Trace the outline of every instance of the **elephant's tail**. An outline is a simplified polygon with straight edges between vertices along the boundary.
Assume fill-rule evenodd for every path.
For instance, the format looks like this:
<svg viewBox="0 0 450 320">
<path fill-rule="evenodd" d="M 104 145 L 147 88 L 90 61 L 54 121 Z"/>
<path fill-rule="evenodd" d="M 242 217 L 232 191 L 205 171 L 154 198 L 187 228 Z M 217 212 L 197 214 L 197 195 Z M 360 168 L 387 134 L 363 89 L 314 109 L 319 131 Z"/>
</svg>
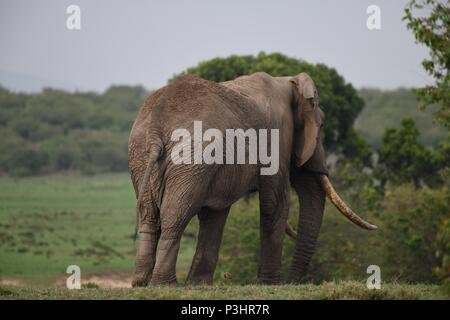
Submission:
<svg viewBox="0 0 450 320">
<path fill-rule="evenodd" d="M 152 139 L 152 143 L 150 145 L 149 157 L 144 175 L 140 185 L 138 186 L 139 190 L 137 202 L 136 207 L 136 216 L 135 229 L 134 240 L 136 241 L 138 234 L 141 221 L 153 217 L 146 217 L 147 214 L 149 214 L 145 209 L 145 202 L 149 202 L 151 213 L 152 215 L 156 214 L 156 201 L 153 195 L 152 189 L 150 185 L 150 178 L 154 169 L 156 163 L 163 153 L 163 144 L 160 138 L 158 137 Z M 146 199 L 145 194 L 148 198 Z"/>
</svg>

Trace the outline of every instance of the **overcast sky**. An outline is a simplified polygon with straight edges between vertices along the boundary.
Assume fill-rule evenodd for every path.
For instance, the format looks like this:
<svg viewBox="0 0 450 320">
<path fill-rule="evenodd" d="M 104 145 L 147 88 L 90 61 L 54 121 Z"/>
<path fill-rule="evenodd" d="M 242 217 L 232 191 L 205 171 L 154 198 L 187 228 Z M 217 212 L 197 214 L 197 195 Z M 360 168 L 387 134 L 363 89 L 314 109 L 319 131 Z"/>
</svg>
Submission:
<svg viewBox="0 0 450 320">
<path fill-rule="evenodd" d="M 401 19 L 406 0 L 342 0 L 303 1 L 295 0 L 190 0 L 109 1 L 105 0 L 38 0 L 34 1 L 14 0 L 0 0 L 0 84 L 16 90 L 32 90 L 44 85 L 61 87 L 66 89 L 103 90 L 112 84 L 141 84 L 148 88 L 156 88 L 164 85 L 171 76 L 203 60 L 234 54 L 255 54 L 260 51 L 279 52 L 314 63 L 321 62 L 333 67 L 356 87 L 373 87 L 388 88 L 420 86 L 431 82 L 419 64 L 427 55 L 427 49 L 415 44 L 412 34 Z M 66 28 L 66 9 L 71 3 L 81 7 L 81 31 L 71 31 Z M 366 8 L 373 3 L 381 8 L 381 30 L 368 30 L 366 26 Z"/>
</svg>

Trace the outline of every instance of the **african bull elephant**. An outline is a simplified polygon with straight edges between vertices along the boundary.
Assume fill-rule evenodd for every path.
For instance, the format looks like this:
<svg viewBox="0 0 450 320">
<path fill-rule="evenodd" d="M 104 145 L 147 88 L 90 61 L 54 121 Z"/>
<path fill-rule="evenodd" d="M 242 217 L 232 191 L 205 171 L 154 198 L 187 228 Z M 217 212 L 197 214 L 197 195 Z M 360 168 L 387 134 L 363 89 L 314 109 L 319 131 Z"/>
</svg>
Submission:
<svg viewBox="0 0 450 320">
<path fill-rule="evenodd" d="M 285 231 L 296 238 L 295 250 L 289 278 L 289 282 L 301 282 L 313 253 L 321 224 L 326 194 L 346 217 L 358 225 L 368 230 L 377 228 L 359 218 L 339 197 L 329 181 L 324 151 L 319 135 L 324 115 L 319 107 L 318 94 L 313 80 L 305 73 L 290 77 L 274 77 L 262 72 L 221 83 L 210 82 L 194 76 L 181 76 L 149 97 L 139 111 L 129 138 L 129 168 L 137 199 L 137 232 L 139 236 L 139 245 L 137 250 L 133 286 L 158 285 L 176 285 L 175 267 L 182 233 L 192 217 L 197 214 L 199 221 L 199 231 L 196 251 L 187 280 L 189 284 L 212 283 L 225 223 L 231 205 L 249 192 L 258 191 L 260 204 L 260 255 L 258 273 L 258 283 L 273 284 L 280 282 L 282 243 Z M 181 143 L 174 140 L 174 133 L 181 129 L 188 134 L 196 136 L 195 125 L 201 122 L 203 129 L 214 129 L 215 139 L 224 140 L 227 130 L 240 128 L 244 132 L 275 129 L 268 151 L 278 156 L 277 170 L 264 174 L 260 170 L 268 166 L 259 160 L 255 163 L 232 162 L 237 158 L 232 155 L 229 160 L 227 151 L 217 148 L 212 154 L 218 161 L 211 163 L 198 162 L 194 151 L 194 161 L 190 161 L 191 139 Z M 301 205 L 297 238 L 295 231 L 287 225 L 291 184 L 301 200 Z M 173 155 L 176 150 L 188 155 L 189 161 L 179 162 Z M 197 147 L 203 147 L 213 139 L 211 135 L 202 140 Z M 251 157 L 251 149 L 245 148 L 246 159 Z M 236 147 L 237 137 L 230 146 Z"/>
</svg>

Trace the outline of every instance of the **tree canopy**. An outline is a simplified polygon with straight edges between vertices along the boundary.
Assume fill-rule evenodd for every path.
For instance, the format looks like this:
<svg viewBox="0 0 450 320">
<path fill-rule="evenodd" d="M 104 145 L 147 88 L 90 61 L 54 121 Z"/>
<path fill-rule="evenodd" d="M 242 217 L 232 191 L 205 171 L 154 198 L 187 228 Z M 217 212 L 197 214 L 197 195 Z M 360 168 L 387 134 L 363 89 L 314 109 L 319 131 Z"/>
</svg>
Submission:
<svg viewBox="0 0 450 320">
<path fill-rule="evenodd" d="M 430 55 L 428 59 L 423 60 L 422 65 L 427 73 L 435 80 L 434 84 L 415 90 L 423 108 L 427 107 L 434 104 L 438 104 L 440 108 L 435 114 L 437 120 L 448 128 L 450 127 L 450 77 L 449 73 L 450 63 L 450 7 L 448 1 L 430 0 L 412 0 L 405 9 L 405 15 L 403 19 L 407 21 L 407 26 L 413 33 L 417 42 L 428 47 Z"/>
</svg>

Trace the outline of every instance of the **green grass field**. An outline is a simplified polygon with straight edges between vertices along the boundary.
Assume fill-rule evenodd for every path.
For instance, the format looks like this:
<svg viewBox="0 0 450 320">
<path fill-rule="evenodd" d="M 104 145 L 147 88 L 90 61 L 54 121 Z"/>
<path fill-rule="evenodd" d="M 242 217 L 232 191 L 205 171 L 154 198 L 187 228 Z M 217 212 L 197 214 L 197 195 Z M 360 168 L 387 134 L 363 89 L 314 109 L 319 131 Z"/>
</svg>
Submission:
<svg viewBox="0 0 450 320">
<path fill-rule="evenodd" d="M 44 288 L 28 287 L 0 286 L 0 299 L 140 299 L 150 300 L 157 299 L 237 299 L 241 300 L 292 299 L 308 299 L 321 300 L 338 299 L 405 300 L 428 299 L 449 299 L 439 286 L 413 285 L 397 285 L 391 284 L 383 285 L 380 290 L 368 290 L 365 285 L 361 283 L 348 281 L 339 283 L 326 283 L 319 285 L 300 285 L 266 286 L 248 285 L 244 286 L 230 285 L 222 285 L 195 287 L 179 287 L 175 288 L 155 287 L 132 289 L 123 288 L 103 289 L 88 285 L 80 290 L 71 290 L 63 288 Z"/>
<path fill-rule="evenodd" d="M 98 288 L 129 286 L 134 262 L 135 244 L 133 239 L 135 211 L 134 193 L 127 173 L 89 176 L 73 175 L 59 175 L 16 179 L 0 177 L 0 299 L 176 299 L 383 299 L 443 299 L 448 298 L 438 286 L 422 285 L 383 284 L 382 290 L 368 290 L 363 282 L 330 282 L 319 285 L 285 286 L 264 286 L 227 284 L 227 280 L 216 281 L 216 285 L 211 287 L 146 288 L 142 289 L 114 288 Z M 181 284 L 187 274 L 194 251 L 196 220 L 194 218 L 184 235 L 177 266 L 177 274 Z M 81 269 L 83 288 L 79 290 L 65 290 L 66 269 L 70 265 L 78 265 Z M 239 204 L 233 211 L 241 210 Z"/>
<path fill-rule="evenodd" d="M 135 205 L 134 192 L 127 173 L 98 175 L 91 177 L 75 175 L 62 175 L 16 179 L 8 178 L 0 178 L 0 279 L 18 279 L 30 284 L 47 285 L 53 284 L 58 278 L 66 277 L 66 268 L 70 265 L 78 265 L 81 269 L 82 274 L 92 274 L 104 272 L 128 273 L 132 272 L 134 260 L 135 244 L 133 237 L 135 216 L 134 209 Z M 194 237 L 190 236 L 184 239 L 179 262 L 179 272 L 182 276 L 187 273 L 193 251 L 192 241 Z"/>
</svg>

